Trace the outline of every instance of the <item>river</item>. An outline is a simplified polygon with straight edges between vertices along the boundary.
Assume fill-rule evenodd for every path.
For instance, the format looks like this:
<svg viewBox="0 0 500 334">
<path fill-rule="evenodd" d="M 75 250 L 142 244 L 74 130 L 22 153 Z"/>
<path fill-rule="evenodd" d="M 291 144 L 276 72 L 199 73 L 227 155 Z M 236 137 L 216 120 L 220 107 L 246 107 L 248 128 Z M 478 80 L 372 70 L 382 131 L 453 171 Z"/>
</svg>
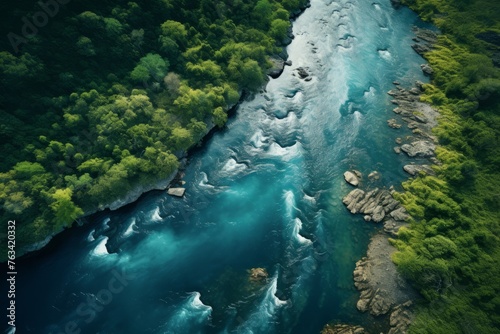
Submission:
<svg viewBox="0 0 500 334">
<path fill-rule="evenodd" d="M 406 129 L 393 130 L 385 123 L 393 115 L 388 90 L 392 89 L 394 79 L 408 87 L 417 80 L 426 81 L 418 66 L 425 61 L 411 49 L 412 25 L 422 25 L 416 15 L 406 8 L 394 10 L 389 1 L 337 0 L 311 0 L 311 6 L 293 24 L 295 39 L 287 48 L 293 66 L 287 66 L 280 77 L 269 82 L 264 92 L 241 104 L 225 130 L 216 133 L 203 148 L 193 155 L 185 172 L 186 196 L 181 199 L 171 197 L 162 192 L 151 192 L 135 203 L 119 210 L 93 216 L 89 224 L 63 232 L 45 249 L 19 262 L 16 293 L 18 333 L 98 333 L 102 334 L 171 333 L 318 333 L 328 321 L 355 322 L 370 327 L 382 326 L 369 316 L 359 314 L 355 307 L 358 295 L 353 285 L 352 274 L 356 261 L 364 255 L 370 237 L 379 227 L 350 215 L 340 201 L 352 189 L 343 179 L 343 171 L 355 168 L 363 173 L 363 187 L 396 187 L 406 176 L 402 168 L 408 159 L 393 152 L 395 138 L 409 133 Z M 264 267 L 270 275 L 264 282 L 250 282 L 247 269 Z M 302 67 L 310 74 L 309 81 L 299 78 L 297 67 Z M 382 178 L 370 182 L 366 175 L 377 170 Z"/>
</svg>

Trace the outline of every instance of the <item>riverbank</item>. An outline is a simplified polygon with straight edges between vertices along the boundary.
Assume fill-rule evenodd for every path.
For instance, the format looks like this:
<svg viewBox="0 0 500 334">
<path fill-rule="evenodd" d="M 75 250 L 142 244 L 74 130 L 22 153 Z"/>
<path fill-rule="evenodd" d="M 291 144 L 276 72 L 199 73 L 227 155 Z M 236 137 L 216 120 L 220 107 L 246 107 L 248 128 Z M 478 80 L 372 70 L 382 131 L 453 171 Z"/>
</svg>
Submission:
<svg viewBox="0 0 500 334">
<path fill-rule="evenodd" d="M 397 238 L 399 229 L 407 227 L 412 219 L 400 201 L 394 196 L 395 192 L 391 185 L 390 189 L 354 189 L 343 198 L 343 203 L 352 214 L 361 214 L 366 222 L 383 224 L 383 230 L 371 237 L 366 256 L 357 262 L 353 274 L 354 284 L 360 293 L 356 308 L 361 312 L 366 312 L 375 317 L 385 316 L 389 334 L 406 333 L 414 318 L 414 304 L 421 298 L 418 293 L 400 273 L 392 258 L 397 249 L 393 245 L 391 238 Z M 387 125 L 397 131 L 402 128 L 404 123 L 413 134 L 395 138 L 394 154 L 405 154 L 414 161 L 404 166 L 403 170 L 413 177 L 422 174 L 435 175 L 430 165 L 441 163 L 434 157 L 438 139 L 431 132 L 438 123 L 439 113 L 429 104 L 420 101 L 424 90 L 424 84 L 418 80 L 413 87 L 403 88 L 398 81 L 393 81 L 395 88 L 386 93 L 392 97 L 394 117 L 387 120 Z M 420 55 L 431 50 L 437 38 L 436 34 L 432 31 L 415 27 L 414 51 Z M 322 334 L 370 333 L 370 330 L 357 325 L 349 325 L 341 324 L 329 324 L 323 329 Z M 344 173 L 346 182 L 356 187 L 363 176 L 354 170 Z M 432 68 L 426 63 L 420 66 L 425 75 L 432 75 Z M 369 180 L 379 176 L 378 172 L 373 172 L 368 176 Z"/>
<path fill-rule="evenodd" d="M 99 212 L 114 211 L 137 201 L 144 195 L 155 190 L 163 191 L 177 184 L 180 179 L 179 174 L 186 168 L 190 156 L 206 144 L 215 133 L 224 129 L 209 121 L 207 129 L 198 142 L 176 156 L 180 164 L 179 168 L 173 171 L 168 177 L 153 183 L 147 184 L 140 184 L 130 191 L 125 196 L 116 199 L 108 203 L 84 212 L 83 216 L 78 219 L 74 225 L 81 225 L 87 223 L 87 218 Z M 287 61 L 288 56 L 286 49 L 293 39 L 293 23 L 306 9 L 310 7 L 310 3 L 308 0 L 304 5 L 295 10 L 290 13 L 290 19 L 291 25 L 287 32 L 287 36 L 279 43 L 282 48 L 279 53 L 269 56 L 269 60 L 273 66 L 266 71 L 267 78 L 260 90 L 264 90 L 270 79 L 275 79 L 279 77 L 283 71 L 285 66 L 291 66 L 291 62 Z M 17 256 L 18 258 L 29 253 L 36 252 L 44 247 L 57 235 L 67 228 L 62 226 L 60 229 L 48 235 L 41 241 L 28 245 L 17 250 Z M 240 103 L 248 99 L 252 95 L 248 92 L 243 90 L 237 103 L 228 107 L 227 114 L 228 118 L 234 116 Z"/>
</svg>

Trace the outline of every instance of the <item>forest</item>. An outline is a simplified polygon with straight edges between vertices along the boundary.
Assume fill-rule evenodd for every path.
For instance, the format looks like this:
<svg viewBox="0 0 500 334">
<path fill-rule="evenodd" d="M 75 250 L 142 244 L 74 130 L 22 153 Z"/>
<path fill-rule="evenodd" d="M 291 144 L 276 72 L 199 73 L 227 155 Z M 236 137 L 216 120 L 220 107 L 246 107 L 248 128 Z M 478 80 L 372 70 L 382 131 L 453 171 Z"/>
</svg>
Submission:
<svg viewBox="0 0 500 334">
<path fill-rule="evenodd" d="M 416 318 L 411 327 L 411 333 L 500 333 L 500 249 L 498 237 L 500 230 L 500 141 L 500 2 L 483 0 L 404 0 L 407 4 L 423 18 L 435 24 L 441 31 L 436 47 L 425 55 L 434 72 L 431 84 L 425 86 L 425 92 L 422 98 L 437 108 L 441 115 L 435 134 L 439 139 L 440 146 L 436 153 L 441 164 L 434 166 L 436 176 L 422 175 L 403 183 L 404 191 L 397 195 L 414 218 L 409 228 L 402 228 L 393 242 L 399 250 L 393 258 L 402 274 L 413 283 L 424 298 L 419 304 Z"/>
<path fill-rule="evenodd" d="M 180 157 L 214 126 L 223 127 L 227 119 L 227 110 L 238 102 L 243 92 L 254 92 L 267 80 L 266 71 L 271 65 L 270 56 L 281 53 L 289 38 L 290 18 L 306 5 L 304 0 L 242 0 L 226 1 L 156 0 L 140 2 L 122 1 L 49 1 L 36 3 L 32 1 L 4 2 L 0 6 L 2 40 L 0 44 L 0 141 L 2 156 L 0 167 L 0 200 L 2 222 L 16 218 L 18 248 L 38 242 L 70 225 L 79 217 L 102 208 L 126 194 L 134 187 L 152 185 L 165 178 L 177 169 Z M 6 243 L 6 230 L 0 234 L 2 244 Z"/>
</svg>

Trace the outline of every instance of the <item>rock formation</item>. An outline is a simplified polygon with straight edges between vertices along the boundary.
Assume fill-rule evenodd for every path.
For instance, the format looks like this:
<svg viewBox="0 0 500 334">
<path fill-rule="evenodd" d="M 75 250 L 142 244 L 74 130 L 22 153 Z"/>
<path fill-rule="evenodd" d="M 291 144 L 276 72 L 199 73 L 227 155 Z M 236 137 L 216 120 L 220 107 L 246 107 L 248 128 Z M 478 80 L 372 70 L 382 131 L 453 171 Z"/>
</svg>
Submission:
<svg viewBox="0 0 500 334">
<path fill-rule="evenodd" d="M 353 186 L 358 186 L 359 182 L 359 180 L 361 177 L 361 173 L 356 171 L 347 171 L 343 174 L 344 176 L 345 181 Z"/>
<path fill-rule="evenodd" d="M 183 197 L 185 193 L 186 188 L 182 188 L 178 187 L 180 188 L 169 188 L 167 191 L 168 194 L 172 196 L 181 197 Z"/>
<path fill-rule="evenodd" d="M 362 327 L 354 325 L 336 324 L 334 325 L 326 325 L 323 329 L 321 333 L 322 334 L 367 334 L 367 332 Z"/>
</svg>

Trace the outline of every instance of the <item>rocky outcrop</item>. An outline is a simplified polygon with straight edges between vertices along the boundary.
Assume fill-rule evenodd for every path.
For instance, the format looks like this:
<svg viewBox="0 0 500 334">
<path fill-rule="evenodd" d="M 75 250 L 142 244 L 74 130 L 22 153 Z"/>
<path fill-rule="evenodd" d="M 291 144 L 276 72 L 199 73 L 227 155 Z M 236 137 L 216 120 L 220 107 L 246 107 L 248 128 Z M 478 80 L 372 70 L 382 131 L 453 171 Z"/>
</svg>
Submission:
<svg viewBox="0 0 500 334">
<path fill-rule="evenodd" d="M 344 176 L 345 181 L 353 186 L 358 186 L 361 177 L 361 173 L 357 171 L 347 171 L 343 174 Z"/>
<path fill-rule="evenodd" d="M 403 334 L 407 333 L 409 327 L 412 321 L 413 321 L 414 315 L 411 309 L 413 303 L 410 301 L 408 301 L 395 307 L 392 312 L 390 316 L 390 324 L 391 328 L 387 334 Z"/>
<path fill-rule="evenodd" d="M 275 79 L 279 77 L 282 73 L 284 69 L 285 64 L 285 60 L 282 58 L 276 55 L 269 57 L 269 61 L 271 62 L 272 66 L 267 70 L 266 74 L 270 76 L 271 78 Z"/>
<path fill-rule="evenodd" d="M 422 165 L 408 164 L 410 165 L 406 165 L 403 167 L 404 171 L 413 176 L 414 176 L 422 172 L 429 175 L 435 175 L 434 171 L 432 169 L 429 165 Z"/>
<path fill-rule="evenodd" d="M 248 269 L 249 275 L 249 280 L 252 282 L 265 282 L 269 276 L 269 275 L 265 268 L 253 268 L 249 270 Z"/>
<path fill-rule="evenodd" d="M 389 191 L 384 189 L 381 190 L 377 188 L 376 189 L 366 192 L 360 189 L 355 189 L 343 198 L 343 202 L 349 211 L 354 214 L 359 213 L 365 215 L 365 220 L 376 222 L 376 223 L 381 222 L 386 218 L 392 217 L 391 215 L 394 210 L 405 210 L 398 201 L 394 199 Z"/>
<path fill-rule="evenodd" d="M 414 134 L 435 142 L 436 138 L 431 133 L 432 128 L 437 125 L 438 112 L 426 103 L 420 102 L 420 95 L 423 89 L 423 83 L 419 81 L 415 81 L 415 86 L 408 90 L 398 86 L 397 89 L 390 90 L 387 94 L 395 98 L 391 102 L 398 106 L 392 110 L 393 112 L 400 116 L 402 120 L 406 122 Z"/>
<path fill-rule="evenodd" d="M 430 65 L 428 64 L 423 64 L 419 67 L 421 67 L 423 73 L 427 76 L 432 76 L 434 72 L 434 71 Z"/>
<path fill-rule="evenodd" d="M 354 325 L 338 324 L 333 325 L 327 324 L 323 329 L 321 333 L 322 334 L 367 334 L 367 333 L 363 327 Z"/>
<path fill-rule="evenodd" d="M 126 194 L 126 196 L 118 199 L 112 202 L 111 204 L 99 207 L 97 211 L 101 211 L 107 208 L 111 210 L 116 210 L 130 203 L 137 201 L 141 195 L 152 190 L 165 190 L 178 173 L 175 170 L 169 177 L 165 179 L 160 181 L 153 185 L 139 185 L 133 189 L 133 190 Z M 88 215 L 92 213 L 85 213 Z"/>
<path fill-rule="evenodd" d="M 394 119 L 389 119 L 387 122 L 388 126 L 394 129 L 398 129 L 402 127 L 402 125 L 398 123 L 397 124 L 397 120 L 393 118 Z"/>
<path fill-rule="evenodd" d="M 297 70 L 297 73 L 301 79 L 307 79 L 309 76 L 309 72 L 308 74 L 307 70 L 302 67 L 299 67 L 295 70 Z"/>
<path fill-rule="evenodd" d="M 387 314 L 392 310 L 396 310 L 398 305 L 405 303 L 415 297 L 415 293 L 412 289 L 400 275 L 391 259 L 392 252 L 395 252 L 395 247 L 391 246 L 386 236 L 381 234 L 377 234 L 372 239 L 369 245 L 367 256 L 356 263 L 356 268 L 353 273 L 355 285 L 360 292 L 360 297 L 357 304 L 358 311 L 367 312 L 375 316 Z"/>
<path fill-rule="evenodd" d="M 431 31 L 431 30 L 414 27 L 413 30 L 416 36 L 412 39 L 416 43 L 411 46 L 418 54 L 422 56 L 433 49 L 433 45 L 437 42 L 437 36 L 435 32 Z"/>
<path fill-rule="evenodd" d="M 167 190 L 167 194 L 172 196 L 179 197 L 183 197 L 185 193 L 186 189 L 185 188 L 177 187 L 175 188 L 170 188 Z"/>
<path fill-rule="evenodd" d="M 434 152 L 436 147 L 435 144 L 430 141 L 423 140 L 419 140 L 414 142 L 410 144 L 405 144 L 401 146 L 401 150 L 411 157 L 430 157 L 434 156 Z"/>
</svg>

